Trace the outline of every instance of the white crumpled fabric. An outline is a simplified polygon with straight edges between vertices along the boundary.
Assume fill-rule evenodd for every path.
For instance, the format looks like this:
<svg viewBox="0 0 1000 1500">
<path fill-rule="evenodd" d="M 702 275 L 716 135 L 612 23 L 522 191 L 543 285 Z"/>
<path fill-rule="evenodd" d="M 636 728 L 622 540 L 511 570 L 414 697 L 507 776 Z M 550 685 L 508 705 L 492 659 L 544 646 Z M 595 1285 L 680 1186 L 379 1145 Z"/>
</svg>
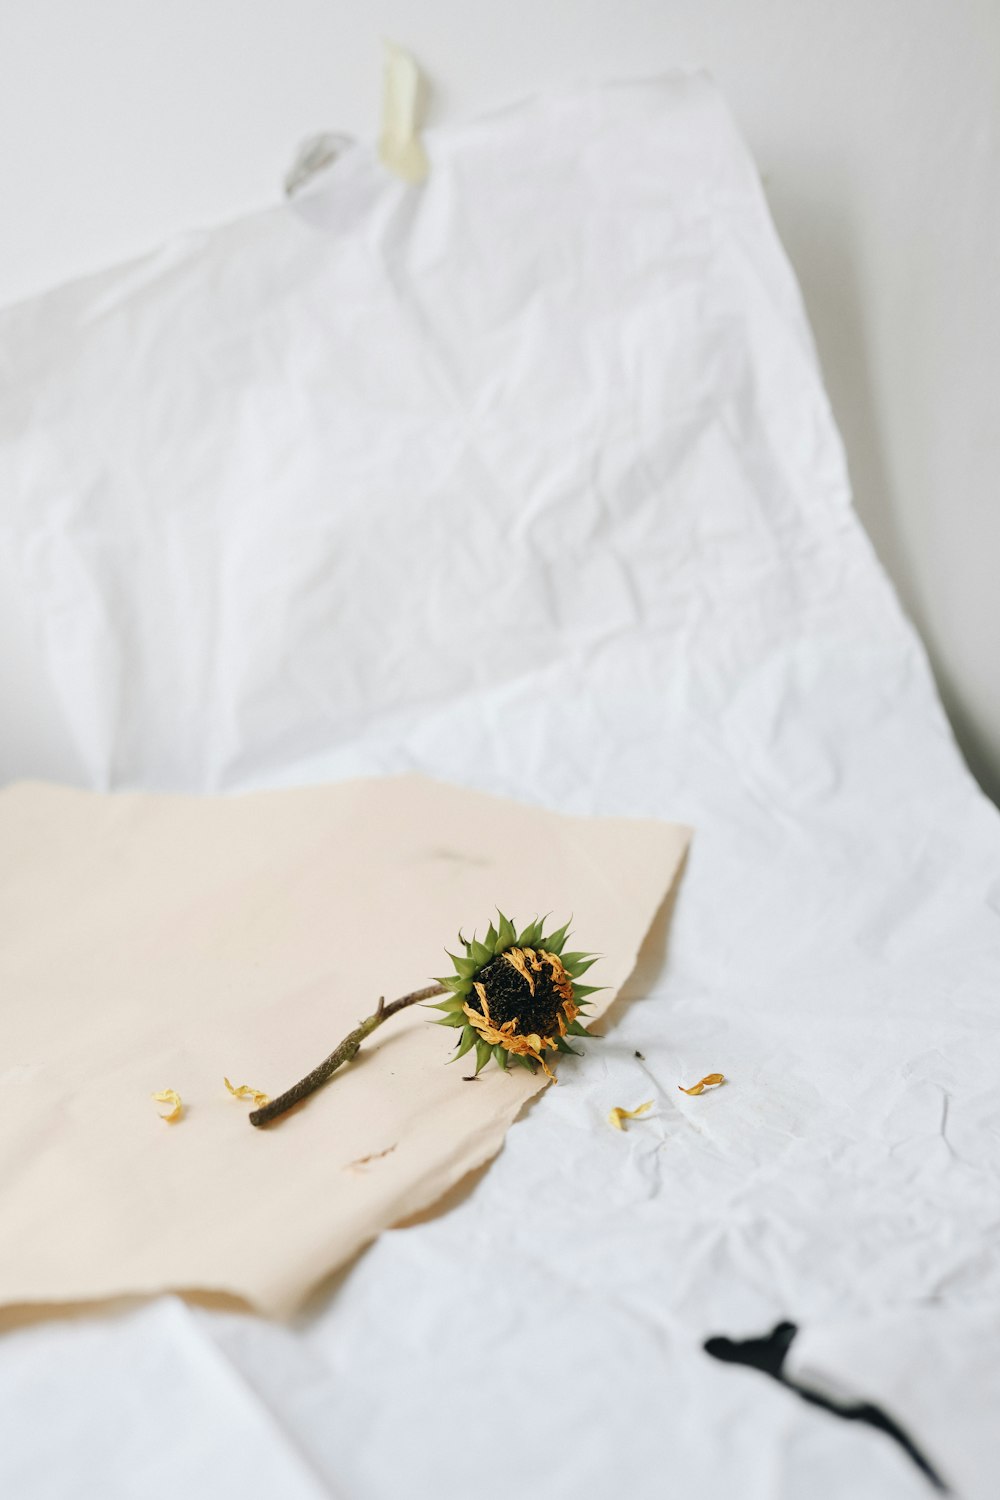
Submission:
<svg viewBox="0 0 1000 1500">
<path fill-rule="evenodd" d="M 959 760 L 920 647 L 851 509 L 845 468 L 798 292 L 771 225 L 755 171 L 718 97 L 702 77 L 675 75 L 656 83 L 579 90 L 425 136 L 431 175 L 418 189 L 389 178 L 363 146 L 338 159 L 322 190 L 5 313 L 0 339 L 13 381 L 3 402 L 2 517 L 88 783 L 215 790 L 409 768 L 577 813 L 661 816 L 697 827 L 664 959 L 603 1042 L 515 1125 L 492 1168 L 435 1218 L 387 1233 L 289 1326 L 163 1300 L 107 1314 L 9 1330 L 0 1342 L 3 1489 L 26 1499 L 77 1492 L 186 1494 L 570 1500 L 571 1495 L 908 1498 L 929 1494 L 925 1479 L 887 1437 L 808 1406 L 756 1371 L 716 1363 L 701 1351 L 706 1336 L 746 1337 L 792 1319 L 810 1375 L 886 1405 L 962 1495 L 992 1497 L 1000 1458 L 1000 1218 L 1000 823 Z M 606 1125 L 607 1110 L 654 1098 L 655 1109 L 620 1134 Z M 696 1099 L 677 1091 L 712 1070 L 730 1081 Z"/>
</svg>

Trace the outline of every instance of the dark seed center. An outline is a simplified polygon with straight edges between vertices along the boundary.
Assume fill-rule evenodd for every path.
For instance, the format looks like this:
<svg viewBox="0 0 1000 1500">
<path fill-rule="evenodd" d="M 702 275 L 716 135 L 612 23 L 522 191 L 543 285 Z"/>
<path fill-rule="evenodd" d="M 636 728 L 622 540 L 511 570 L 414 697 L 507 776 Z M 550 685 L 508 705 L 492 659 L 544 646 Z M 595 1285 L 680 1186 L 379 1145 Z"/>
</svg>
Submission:
<svg viewBox="0 0 1000 1500">
<path fill-rule="evenodd" d="M 509 1021 L 518 1020 L 517 1035 L 536 1033 L 543 1037 L 557 1035 L 559 1017 L 564 1000 L 555 987 L 549 965 L 543 961 L 537 972 L 533 967 L 534 995 L 524 976 L 500 955 L 482 968 L 476 979 L 484 986 L 493 1024 L 498 1028 Z M 479 995 L 473 990 L 468 1003 L 474 1008 L 479 1009 Z M 527 956 L 532 950 L 525 950 Z"/>
</svg>

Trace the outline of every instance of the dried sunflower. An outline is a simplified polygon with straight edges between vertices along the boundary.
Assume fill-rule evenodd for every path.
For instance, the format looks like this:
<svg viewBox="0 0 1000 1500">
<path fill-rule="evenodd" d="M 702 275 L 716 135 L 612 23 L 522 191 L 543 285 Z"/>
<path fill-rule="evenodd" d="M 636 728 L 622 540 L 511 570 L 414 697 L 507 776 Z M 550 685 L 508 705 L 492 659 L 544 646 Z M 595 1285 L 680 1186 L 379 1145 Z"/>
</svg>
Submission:
<svg viewBox="0 0 1000 1500">
<path fill-rule="evenodd" d="M 584 952 L 564 952 L 570 923 L 546 936 L 543 919 L 537 919 L 518 934 L 509 918 L 498 912 L 499 926 L 491 923 L 484 939 L 468 941 L 459 933 L 462 955 L 449 954 L 456 973 L 437 980 L 451 995 L 434 1007 L 445 1012 L 438 1024 L 462 1029 L 453 1060 L 458 1059 L 475 1047 L 477 1075 L 492 1057 L 503 1070 L 511 1060 L 534 1071 L 539 1064 L 548 1077 L 554 1076 L 544 1053 L 574 1052 L 566 1036 L 591 1036 L 578 1018 L 599 988 L 577 982 L 598 957 Z"/>
<path fill-rule="evenodd" d="M 458 938 L 465 955 L 450 955 L 455 973 L 388 1003 L 381 996 L 375 1011 L 357 1024 L 319 1065 L 276 1098 L 269 1099 L 244 1085 L 230 1092 L 253 1094 L 258 1106 L 248 1115 L 252 1126 L 266 1126 L 322 1087 L 339 1068 L 353 1060 L 368 1035 L 406 1008 L 446 993 L 448 998 L 434 1007 L 444 1012 L 438 1024 L 461 1029 L 453 1061 L 476 1047 L 476 1075 L 492 1057 L 505 1070 L 511 1059 L 533 1071 L 540 1065 L 547 1076 L 553 1077 L 545 1052 L 574 1052 L 566 1036 L 591 1036 L 578 1018 L 598 988 L 578 982 L 598 956 L 582 952 L 564 952 L 569 924 L 546 936 L 543 919 L 534 921 L 518 935 L 510 920 L 498 911 L 499 928 L 491 924 L 484 940 Z"/>
</svg>

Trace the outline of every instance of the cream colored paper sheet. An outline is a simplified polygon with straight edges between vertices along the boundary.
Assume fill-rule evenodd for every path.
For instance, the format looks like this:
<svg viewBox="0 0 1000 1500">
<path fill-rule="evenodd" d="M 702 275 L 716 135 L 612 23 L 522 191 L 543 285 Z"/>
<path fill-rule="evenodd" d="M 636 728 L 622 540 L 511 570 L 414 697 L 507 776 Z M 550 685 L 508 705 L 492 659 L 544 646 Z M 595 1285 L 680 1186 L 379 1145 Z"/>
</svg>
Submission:
<svg viewBox="0 0 1000 1500">
<path fill-rule="evenodd" d="M 648 926 L 678 871 L 689 830 L 665 823 L 568 818 L 410 776 L 214 799 L 134 794 L 104 795 L 27 783 L 0 792 L 0 981 L 4 1036 L 2 1061 L 0 1304 L 49 1304 L 171 1289 L 230 1294 L 268 1313 L 284 1313 L 381 1230 L 425 1207 L 498 1150 L 508 1125 L 544 1081 L 520 1069 L 505 1074 L 491 1066 L 472 1084 L 468 1059 L 446 1068 L 456 1033 L 429 1023 L 438 1013 L 417 1006 L 385 1025 L 321 1093 L 267 1131 L 250 1127 L 248 1104 L 228 1094 L 222 1077 L 276 1094 L 319 1061 L 382 995 L 393 999 L 445 971 L 458 927 L 486 929 L 497 904 L 519 922 L 550 910 L 558 922 L 571 913 L 580 945 L 606 955 L 593 971 L 604 1010 L 632 969 Z M 182 1095 L 184 1116 L 168 1125 L 150 1094 L 168 1088 Z"/>
</svg>

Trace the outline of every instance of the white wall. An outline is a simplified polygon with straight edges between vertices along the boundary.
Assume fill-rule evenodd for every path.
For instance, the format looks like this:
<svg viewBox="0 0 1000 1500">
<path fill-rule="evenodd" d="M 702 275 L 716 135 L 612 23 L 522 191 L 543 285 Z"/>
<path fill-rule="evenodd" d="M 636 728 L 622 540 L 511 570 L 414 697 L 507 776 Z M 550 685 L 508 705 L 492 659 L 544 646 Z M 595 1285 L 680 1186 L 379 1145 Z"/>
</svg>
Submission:
<svg viewBox="0 0 1000 1500">
<path fill-rule="evenodd" d="M 1000 592 L 994 580 L 1000 553 L 1000 284 L 1000 7 L 995 0 L 528 0 L 380 0 L 46 0 L 5 0 L 0 16 L 0 302 L 147 249 L 176 228 L 216 221 L 273 201 L 299 138 L 325 126 L 371 135 L 377 119 L 381 35 L 411 46 L 437 89 L 431 118 L 459 118 L 546 86 L 582 78 L 652 73 L 682 62 L 708 65 L 727 94 L 765 176 L 775 218 L 804 289 L 833 403 L 845 439 L 860 513 L 930 648 L 948 707 L 973 767 L 995 796 L 1000 789 Z M 57 774 L 58 747 L 21 769 Z M 0 663 L 1 688 L 25 665 Z M 34 730 L 25 727 L 23 753 L 31 759 Z"/>
</svg>

